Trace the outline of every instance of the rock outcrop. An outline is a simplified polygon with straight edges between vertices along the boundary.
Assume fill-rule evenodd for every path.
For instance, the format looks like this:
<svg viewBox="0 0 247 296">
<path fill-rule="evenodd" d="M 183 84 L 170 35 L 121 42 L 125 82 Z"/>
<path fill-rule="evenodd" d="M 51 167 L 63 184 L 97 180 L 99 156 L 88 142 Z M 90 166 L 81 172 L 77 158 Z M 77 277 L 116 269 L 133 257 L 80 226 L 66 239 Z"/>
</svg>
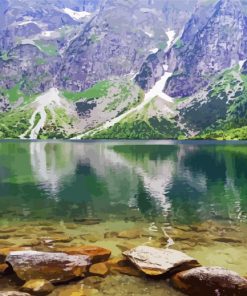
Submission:
<svg viewBox="0 0 247 296">
<path fill-rule="evenodd" d="M 183 270 L 189 269 L 196 266 L 200 266 L 197 260 L 179 251 L 170 249 L 162 249 L 145 246 L 140 246 L 129 251 L 122 253 L 139 269 L 148 275 L 165 275 Z"/>
</svg>

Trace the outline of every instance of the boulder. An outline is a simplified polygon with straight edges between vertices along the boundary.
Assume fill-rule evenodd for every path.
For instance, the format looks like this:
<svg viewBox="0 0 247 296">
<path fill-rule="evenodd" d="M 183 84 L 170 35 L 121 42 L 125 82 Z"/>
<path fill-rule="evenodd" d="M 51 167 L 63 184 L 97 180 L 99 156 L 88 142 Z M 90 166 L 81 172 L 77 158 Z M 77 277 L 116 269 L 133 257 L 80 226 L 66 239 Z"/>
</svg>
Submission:
<svg viewBox="0 0 247 296">
<path fill-rule="evenodd" d="M 174 273 L 182 270 L 186 270 L 195 267 L 200 266 L 197 260 L 179 251 L 171 249 L 163 249 L 145 246 L 140 246 L 129 251 L 124 252 L 123 255 L 127 257 L 133 264 L 137 266 L 137 268 L 143 272 L 148 275 L 161 275 L 170 273 Z"/>
<path fill-rule="evenodd" d="M 111 251 L 107 249 L 95 246 L 80 246 L 76 247 L 63 247 L 56 250 L 59 251 L 72 255 L 85 255 L 89 257 L 92 263 L 97 263 L 107 261 L 111 254 Z"/>
<path fill-rule="evenodd" d="M 188 295 L 195 296 L 209 296 L 247 296 L 247 280 L 235 272 L 219 267 L 199 267 L 178 273 L 172 277 L 172 282 L 175 287 Z"/>
<path fill-rule="evenodd" d="M 92 275 L 105 276 L 106 276 L 109 270 L 106 264 L 104 263 L 97 263 L 90 266 L 89 271 Z"/>
<path fill-rule="evenodd" d="M 70 280 L 76 277 L 83 276 L 83 274 L 91 263 L 89 256 L 83 255 L 71 255 L 64 253 L 41 252 L 29 250 L 30 251 L 20 251 L 12 252 L 7 256 L 6 261 L 10 264 L 17 275 L 21 280 L 27 281 L 33 279 L 45 279 L 52 282 L 62 282 Z"/>
<path fill-rule="evenodd" d="M 138 229 L 129 229 L 131 230 L 126 230 L 118 233 L 117 237 L 119 238 L 130 239 L 134 239 L 142 237 L 142 232 Z"/>
<path fill-rule="evenodd" d="M 0 263 L 0 274 L 4 274 L 6 272 L 8 272 L 6 271 L 10 268 L 9 267 L 6 263 L 2 263 L 1 265 Z"/>
<path fill-rule="evenodd" d="M 50 293 L 54 290 L 55 287 L 48 281 L 43 279 L 36 279 L 28 281 L 22 286 L 21 291 L 26 292 L 37 295 L 46 295 Z"/>
<path fill-rule="evenodd" d="M 5 262 L 6 258 L 11 252 L 15 251 L 19 251 L 30 250 L 30 248 L 24 247 L 3 247 L 5 248 L 0 248 L 0 264 L 6 263 Z"/>
</svg>

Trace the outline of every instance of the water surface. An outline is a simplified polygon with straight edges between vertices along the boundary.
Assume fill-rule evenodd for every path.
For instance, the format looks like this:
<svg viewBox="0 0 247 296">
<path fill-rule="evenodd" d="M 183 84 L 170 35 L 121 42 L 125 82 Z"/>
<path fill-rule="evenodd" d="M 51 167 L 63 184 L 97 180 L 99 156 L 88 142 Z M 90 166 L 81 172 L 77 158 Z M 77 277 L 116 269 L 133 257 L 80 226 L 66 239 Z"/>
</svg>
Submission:
<svg viewBox="0 0 247 296">
<path fill-rule="evenodd" d="M 89 243 L 111 248 L 114 256 L 120 254 L 126 241 L 113 235 L 125 230 L 134 229 L 146 234 L 128 241 L 134 245 L 143 244 L 166 247 L 168 241 L 174 247 L 196 257 L 202 264 L 224 266 L 246 275 L 247 250 L 245 250 L 247 233 L 247 143 L 189 142 L 144 141 L 118 142 L 33 142 L 6 141 L 0 143 L 0 224 L 2 228 L 15 227 L 20 234 L 29 232 L 33 235 L 10 236 L 8 240 L 0 240 L 0 246 L 16 244 L 21 245 L 37 245 L 42 237 L 49 237 L 60 232 L 72 239 L 66 243 L 72 245 Z M 54 228 L 53 233 L 45 230 L 44 224 Z M 91 225 L 84 225 L 90 219 L 98 222 Z"/>
</svg>

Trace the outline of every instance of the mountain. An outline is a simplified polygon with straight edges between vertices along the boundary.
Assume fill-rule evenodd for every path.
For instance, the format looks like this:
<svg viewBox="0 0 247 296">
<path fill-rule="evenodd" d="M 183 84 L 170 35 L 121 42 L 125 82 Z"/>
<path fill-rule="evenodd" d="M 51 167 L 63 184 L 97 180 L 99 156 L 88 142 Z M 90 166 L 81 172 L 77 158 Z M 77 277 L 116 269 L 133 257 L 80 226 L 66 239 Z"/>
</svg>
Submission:
<svg viewBox="0 0 247 296">
<path fill-rule="evenodd" d="M 58 0 L 2 0 L 0 6 L 0 138 L 136 138 L 141 139 L 190 138 L 242 139 L 247 137 L 246 107 L 247 81 L 247 4 L 246 0 L 135 0 L 93 0 Z"/>
</svg>

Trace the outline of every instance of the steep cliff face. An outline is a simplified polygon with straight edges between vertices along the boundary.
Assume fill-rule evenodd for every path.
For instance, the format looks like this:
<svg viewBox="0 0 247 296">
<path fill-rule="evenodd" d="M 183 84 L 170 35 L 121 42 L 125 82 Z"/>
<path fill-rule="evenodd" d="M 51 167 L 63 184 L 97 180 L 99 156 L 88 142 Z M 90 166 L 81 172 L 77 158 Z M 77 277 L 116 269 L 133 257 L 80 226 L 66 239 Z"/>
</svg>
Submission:
<svg viewBox="0 0 247 296">
<path fill-rule="evenodd" d="M 84 30 L 70 45 L 65 54 L 58 83 L 62 88 L 68 88 L 72 90 L 81 90 L 86 88 L 98 81 L 112 77 L 127 75 L 134 75 L 139 69 L 141 65 L 147 56 L 150 50 L 165 46 L 167 38 L 166 33 L 166 27 L 163 20 L 162 5 L 161 1 L 154 2 L 145 0 L 134 2 L 127 2 L 122 0 L 114 1 L 107 0 L 103 3 L 99 12 L 90 23 L 89 22 Z"/>
<path fill-rule="evenodd" d="M 31 96 L 38 93 L 46 91 L 49 88 L 53 86 L 54 77 L 56 74 L 56 69 L 59 62 L 59 57 L 50 56 L 40 51 L 36 46 L 32 45 L 19 45 L 14 48 L 8 52 L 4 59 L 0 59 L 0 64 L 1 74 L 2 78 L 0 84 L 0 90 L 2 89 L 4 93 L 12 95 L 18 91 L 26 95 Z M 18 97 L 12 98 L 12 102 L 18 101 Z M 20 98 L 24 99 L 20 94 Z"/>
<path fill-rule="evenodd" d="M 163 64 L 169 64 L 169 69 L 173 75 L 164 87 L 166 93 L 173 97 L 180 98 L 189 96 L 195 93 L 210 82 L 216 74 L 227 68 L 231 67 L 247 57 L 246 45 L 247 33 L 246 17 L 244 12 L 243 3 L 239 0 L 222 0 L 220 1 L 207 2 L 199 5 L 190 19 L 185 26 L 183 33 L 168 53 L 164 54 L 161 52 L 149 57 L 143 65 L 140 72 L 136 80 L 141 87 L 148 89 L 154 84 L 155 79 L 159 79 Z"/>
<path fill-rule="evenodd" d="M 213 77 L 224 69 L 231 67 L 247 57 L 247 27 L 246 18 L 243 12 L 240 0 L 222 0 L 214 6 L 212 14 L 207 20 L 206 25 L 205 22 L 196 22 L 197 15 L 193 16 L 186 28 L 185 32 L 177 45 L 179 49 L 176 54 L 176 61 L 175 72 L 169 81 L 166 87 L 166 92 L 174 97 L 184 97 L 192 95 L 201 88 L 207 85 Z M 193 27 L 198 27 L 195 31 Z M 186 32 L 188 29 L 189 33 Z"/>
</svg>

